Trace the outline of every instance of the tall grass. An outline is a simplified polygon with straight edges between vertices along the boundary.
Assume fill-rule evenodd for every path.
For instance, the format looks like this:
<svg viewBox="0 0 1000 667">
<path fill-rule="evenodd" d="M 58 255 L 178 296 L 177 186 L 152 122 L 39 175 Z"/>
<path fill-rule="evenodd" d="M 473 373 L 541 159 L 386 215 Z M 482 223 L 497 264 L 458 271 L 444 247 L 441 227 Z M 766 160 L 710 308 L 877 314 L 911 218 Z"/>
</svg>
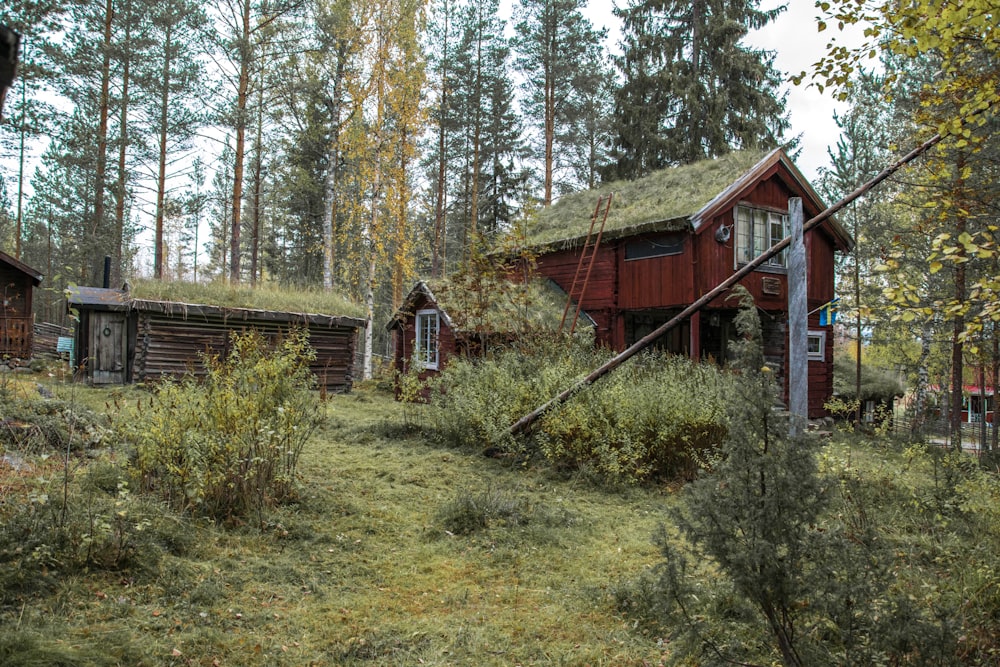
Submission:
<svg viewBox="0 0 1000 667">
<path fill-rule="evenodd" d="M 206 283 L 196 283 L 181 281 L 138 280 L 130 288 L 131 295 L 135 298 L 159 301 L 172 301 L 226 307 L 358 317 L 364 317 L 364 307 L 342 294 L 311 287 L 282 288 L 272 284 L 253 286 L 236 286 L 220 282 Z"/>
</svg>

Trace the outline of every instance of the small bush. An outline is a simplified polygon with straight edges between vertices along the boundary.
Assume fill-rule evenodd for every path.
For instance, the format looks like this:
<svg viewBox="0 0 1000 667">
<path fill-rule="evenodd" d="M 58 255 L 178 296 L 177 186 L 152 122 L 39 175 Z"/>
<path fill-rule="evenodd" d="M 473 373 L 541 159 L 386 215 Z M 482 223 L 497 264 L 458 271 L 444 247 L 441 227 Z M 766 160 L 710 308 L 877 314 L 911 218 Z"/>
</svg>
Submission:
<svg viewBox="0 0 1000 667">
<path fill-rule="evenodd" d="M 123 476 L 119 476 L 115 487 L 110 493 L 103 487 L 115 479 L 110 464 L 95 464 L 97 473 L 84 475 L 79 482 L 71 479 L 67 494 L 63 494 L 63 480 L 32 479 L 26 484 L 19 502 L 6 510 L 1 518 L 4 527 L 0 532 L 0 607 L 18 599 L 21 594 L 52 589 L 64 574 L 96 570 L 142 572 L 156 572 L 171 526 L 171 515 L 158 500 L 131 493 Z"/>
<path fill-rule="evenodd" d="M 55 399 L 14 397 L 0 392 L 0 451 L 9 451 L 24 454 L 46 453 L 66 450 L 68 446 L 71 450 L 78 451 L 99 445 L 107 433 L 104 422 L 96 413 L 83 407 Z"/>
<path fill-rule="evenodd" d="M 726 431 L 725 405 L 732 397 L 732 382 L 723 371 L 712 365 L 695 363 L 683 357 L 648 354 L 620 369 L 616 373 L 575 396 L 567 403 L 544 417 L 538 435 L 542 453 L 555 465 L 573 468 L 587 466 L 607 481 L 630 484 L 663 477 L 692 476 L 705 452 L 715 447 L 724 439 Z"/>
<path fill-rule="evenodd" d="M 456 535 L 468 535 L 500 523 L 507 525 L 517 525 L 527 522 L 531 511 L 526 500 L 517 497 L 508 491 L 488 485 L 485 490 L 477 494 L 467 491 L 460 492 L 457 497 L 440 510 L 438 518 L 444 530 Z"/>
<path fill-rule="evenodd" d="M 536 425 L 536 450 L 557 468 L 588 471 L 601 480 L 615 484 L 635 484 L 655 478 L 692 475 L 703 455 L 726 437 L 725 406 L 732 384 L 726 373 L 714 366 L 661 354 L 648 354 L 637 358 L 544 416 Z M 438 380 L 432 394 L 431 419 L 438 433 L 453 444 L 518 452 L 518 445 L 508 433 L 510 425 L 578 380 L 608 358 L 608 351 L 594 350 L 589 339 L 570 341 L 564 338 L 516 346 L 483 360 L 451 362 Z"/>
<path fill-rule="evenodd" d="M 254 513 L 261 524 L 265 507 L 292 497 L 298 460 L 304 444 L 319 423 L 318 401 L 310 391 L 314 382 L 307 365 L 313 353 L 303 332 L 290 333 L 274 348 L 257 332 L 234 336 L 228 359 L 208 358 L 208 375 L 202 383 L 191 377 L 161 385 L 146 406 L 141 404 L 116 416 L 115 425 L 124 440 L 136 446 L 132 467 L 141 489 L 159 492 L 172 507 L 222 520 L 242 520 Z"/>
<path fill-rule="evenodd" d="M 584 336 L 575 339 L 539 336 L 520 341 L 485 358 L 467 360 L 453 359 L 438 378 L 431 383 L 429 419 L 431 426 L 441 438 L 454 445 L 485 449 L 491 447 L 512 451 L 518 449 L 507 431 L 512 423 L 567 387 L 571 383 L 607 358 L 607 352 L 595 351 L 592 340 Z"/>
</svg>

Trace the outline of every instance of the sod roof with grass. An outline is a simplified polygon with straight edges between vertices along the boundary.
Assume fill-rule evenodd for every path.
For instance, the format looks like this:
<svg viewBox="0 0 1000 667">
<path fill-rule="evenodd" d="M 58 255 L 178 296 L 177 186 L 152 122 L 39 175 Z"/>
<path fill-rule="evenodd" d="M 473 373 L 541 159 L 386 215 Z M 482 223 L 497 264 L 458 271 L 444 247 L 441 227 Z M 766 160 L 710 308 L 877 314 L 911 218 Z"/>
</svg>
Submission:
<svg viewBox="0 0 1000 667">
<path fill-rule="evenodd" d="M 903 396 L 906 389 L 897 374 L 891 371 L 874 367 L 867 364 L 862 365 L 860 392 L 859 397 L 856 375 L 856 360 L 848 354 L 837 354 L 834 359 L 834 394 L 845 400 L 877 400 L 890 401 L 894 398 Z"/>
<path fill-rule="evenodd" d="M 352 301 L 340 293 L 310 288 L 283 289 L 275 286 L 234 286 L 221 283 L 196 283 L 179 281 L 173 282 L 150 280 L 140 280 L 130 285 L 129 294 L 132 299 L 154 302 L 194 304 L 226 309 L 237 309 L 312 314 L 319 314 L 358 318 L 365 318 L 364 306 Z"/>
<path fill-rule="evenodd" d="M 474 286 L 469 280 L 459 276 L 451 278 L 421 280 L 415 286 L 386 328 L 392 329 L 400 325 L 405 318 L 412 316 L 423 297 L 435 304 L 441 312 L 447 325 L 457 333 L 507 333 L 526 328 L 548 330 L 559 329 L 566 302 L 566 294 L 550 279 L 536 279 L 523 284 L 504 280 L 479 279 Z M 582 325 L 593 324 L 589 317 L 581 313 Z"/>
<path fill-rule="evenodd" d="M 762 151 L 736 151 L 718 158 L 661 170 L 636 180 L 606 183 L 595 189 L 563 196 L 555 204 L 539 213 L 536 221 L 529 226 L 527 240 L 530 246 L 572 246 L 586 235 L 599 197 L 614 194 L 604 229 L 605 238 L 614 238 L 647 231 L 674 231 L 688 229 L 692 217 L 769 155 Z"/>
</svg>

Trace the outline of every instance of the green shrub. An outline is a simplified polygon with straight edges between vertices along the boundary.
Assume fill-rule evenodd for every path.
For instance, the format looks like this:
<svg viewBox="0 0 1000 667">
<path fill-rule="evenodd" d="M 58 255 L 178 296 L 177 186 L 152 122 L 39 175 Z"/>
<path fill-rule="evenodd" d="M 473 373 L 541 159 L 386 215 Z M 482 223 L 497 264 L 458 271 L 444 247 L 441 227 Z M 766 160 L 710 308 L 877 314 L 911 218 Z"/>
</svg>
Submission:
<svg viewBox="0 0 1000 667">
<path fill-rule="evenodd" d="M 720 444 L 726 433 L 725 404 L 732 396 L 733 383 L 726 373 L 712 365 L 693 362 L 686 358 L 652 353 L 635 359 L 601 382 L 579 393 L 566 403 L 543 418 L 538 435 L 541 450 L 547 459 L 558 466 L 590 468 L 603 478 L 615 483 L 638 483 L 657 477 L 692 476 L 703 453 Z"/>
<path fill-rule="evenodd" d="M 17 503 L 11 503 L 0 517 L 0 607 L 18 599 L 21 594 L 53 588 L 65 574 L 99 570 L 115 571 L 127 570 L 133 573 L 155 572 L 176 525 L 176 520 L 159 500 L 130 492 L 125 476 L 114 473 L 114 466 L 104 462 L 95 464 L 77 479 L 48 479 L 41 477 L 26 480 Z"/>
<path fill-rule="evenodd" d="M 460 446 L 513 450 L 517 447 L 507 432 L 509 426 L 519 418 L 553 396 L 607 358 L 607 352 L 595 351 L 591 340 L 584 336 L 575 339 L 540 336 L 518 342 L 483 359 L 452 359 L 438 378 L 431 383 L 429 421 L 436 433 L 449 443 Z"/>
<path fill-rule="evenodd" d="M 535 431 L 536 450 L 557 468 L 589 471 L 602 480 L 616 484 L 639 483 L 653 478 L 691 474 L 704 453 L 725 438 L 725 402 L 732 383 L 727 374 L 713 365 L 695 363 L 680 357 L 651 353 L 635 358 L 598 383 L 586 388 L 538 421 Z M 578 380 L 609 358 L 606 350 L 594 350 L 591 339 L 572 340 L 562 338 L 515 345 L 486 359 L 452 361 L 436 382 L 431 393 L 431 421 L 442 438 L 459 445 L 517 451 L 517 445 L 507 431 L 510 425 Z"/>
<path fill-rule="evenodd" d="M 303 446 L 319 422 L 318 400 L 310 391 L 314 381 L 307 367 L 313 353 L 303 332 L 293 332 L 271 347 L 260 333 L 253 332 L 233 336 L 230 355 L 224 360 L 209 358 L 207 378 L 200 382 L 190 377 L 160 385 L 149 402 L 117 414 L 114 422 L 122 438 L 135 446 L 132 468 L 141 489 L 160 493 L 172 507 L 221 520 L 243 520 L 253 513 L 262 524 L 264 508 L 292 497 L 298 460 Z"/>
</svg>

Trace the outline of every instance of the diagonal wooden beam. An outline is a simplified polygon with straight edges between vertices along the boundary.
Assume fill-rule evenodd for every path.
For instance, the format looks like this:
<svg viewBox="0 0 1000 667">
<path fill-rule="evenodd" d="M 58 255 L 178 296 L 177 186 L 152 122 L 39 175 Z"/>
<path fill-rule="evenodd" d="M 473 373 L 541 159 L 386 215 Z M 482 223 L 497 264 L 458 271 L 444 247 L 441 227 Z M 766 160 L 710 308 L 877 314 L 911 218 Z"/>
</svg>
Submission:
<svg viewBox="0 0 1000 667">
<path fill-rule="evenodd" d="M 568 388 L 510 426 L 508 432 L 513 435 L 524 432 L 541 416 L 619 366 L 687 318 L 721 295 L 768 260 L 789 246 L 791 239 L 787 237 L 770 247 L 762 254 L 738 270 L 734 274 L 691 304 L 667 322 L 657 328 Z M 941 134 L 935 135 L 849 194 L 805 223 L 803 227 L 803 234 L 817 226 L 869 191 L 911 161 L 925 152 L 941 140 Z"/>
</svg>

